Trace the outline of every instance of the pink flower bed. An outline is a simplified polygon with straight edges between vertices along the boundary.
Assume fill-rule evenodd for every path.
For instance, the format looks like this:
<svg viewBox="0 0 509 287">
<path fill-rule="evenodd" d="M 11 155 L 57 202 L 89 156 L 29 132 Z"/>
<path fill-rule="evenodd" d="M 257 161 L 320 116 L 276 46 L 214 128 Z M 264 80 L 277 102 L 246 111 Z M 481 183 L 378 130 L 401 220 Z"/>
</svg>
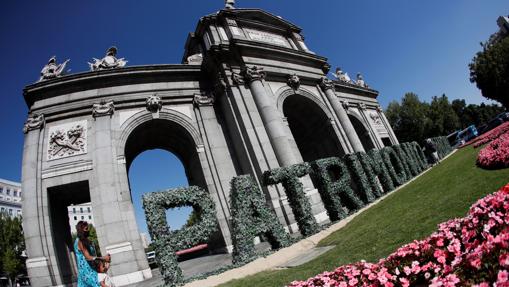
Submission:
<svg viewBox="0 0 509 287">
<path fill-rule="evenodd" d="M 509 132 L 505 132 L 507 133 L 501 135 L 496 139 L 492 141 L 487 146 L 480 150 L 479 155 L 478 153 L 477 163 L 480 167 L 488 169 L 504 168 L 509 167 Z"/>
<path fill-rule="evenodd" d="M 497 192 L 481 199 L 471 207 L 467 217 L 451 220 L 439 225 L 438 230 L 426 239 L 413 242 L 402 247 L 386 258 L 376 263 L 361 262 L 342 266 L 331 272 L 326 272 L 304 281 L 294 281 L 288 286 L 293 287 L 307 287 L 322 286 L 326 287 L 369 286 L 375 287 L 380 286 L 388 287 L 403 286 L 477 286 L 482 287 L 495 286 L 500 287 L 509 285 L 509 184 Z"/>
<path fill-rule="evenodd" d="M 475 149 L 476 148 L 484 144 L 488 143 L 497 138 L 501 135 L 507 132 L 509 132 L 509 122 L 505 122 L 497 127 L 477 137 L 465 144 L 460 147 L 464 147 L 473 144 Z"/>
</svg>

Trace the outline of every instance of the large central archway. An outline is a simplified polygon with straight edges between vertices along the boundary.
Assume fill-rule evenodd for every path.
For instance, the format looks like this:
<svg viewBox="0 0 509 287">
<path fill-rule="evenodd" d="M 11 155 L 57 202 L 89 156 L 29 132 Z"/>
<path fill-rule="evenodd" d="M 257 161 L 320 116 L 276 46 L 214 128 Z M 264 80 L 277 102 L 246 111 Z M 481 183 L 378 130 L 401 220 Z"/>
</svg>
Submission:
<svg viewBox="0 0 509 287">
<path fill-rule="evenodd" d="M 287 97 L 284 101 L 282 108 L 290 129 L 303 160 L 303 161 L 308 162 L 323 158 L 335 156 L 341 156 L 345 154 L 341 146 L 340 142 L 332 125 L 331 119 L 329 118 L 319 105 L 309 98 L 296 94 Z"/>
</svg>

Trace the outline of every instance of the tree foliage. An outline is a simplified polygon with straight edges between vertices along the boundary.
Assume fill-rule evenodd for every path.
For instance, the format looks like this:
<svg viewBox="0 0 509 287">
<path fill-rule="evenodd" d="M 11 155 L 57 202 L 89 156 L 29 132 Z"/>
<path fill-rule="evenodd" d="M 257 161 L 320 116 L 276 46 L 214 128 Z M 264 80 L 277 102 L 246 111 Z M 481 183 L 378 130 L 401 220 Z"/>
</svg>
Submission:
<svg viewBox="0 0 509 287">
<path fill-rule="evenodd" d="M 22 221 L 20 217 L 11 218 L 7 213 L 0 213 L 0 267 L 5 276 L 13 283 L 16 276 L 26 272 L 25 269 L 24 259 L 22 256 L 23 251 L 25 250 L 25 246 L 22 227 Z"/>
<path fill-rule="evenodd" d="M 505 110 L 505 108 L 495 104 L 487 105 L 483 103 L 479 105 L 473 104 L 467 105 L 465 101 L 457 99 L 450 102 L 445 94 L 433 97 L 431 103 L 420 101 L 417 95 L 413 93 L 406 93 L 402 99 L 401 104 L 396 101 L 390 103 L 385 113 L 396 135 L 401 142 L 407 142 L 416 141 L 422 143 L 425 138 L 441 136 L 449 134 L 457 130 L 461 130 L 471 125 L 478 127 L 487 122 Z"/>
<path fill-rule="evenodd" d="M 476 54 L 469 65 L 470 71 L 470 80 L 473 84 L 475 82 L 477 86 L 481 91 L 484 97 L 500 102 L 504 107 L 509 108 L 509 38 L 507 36 L 496 41 L 489 40 L 488 42 L 482 44 L 482 50 Z"/>
</svg>

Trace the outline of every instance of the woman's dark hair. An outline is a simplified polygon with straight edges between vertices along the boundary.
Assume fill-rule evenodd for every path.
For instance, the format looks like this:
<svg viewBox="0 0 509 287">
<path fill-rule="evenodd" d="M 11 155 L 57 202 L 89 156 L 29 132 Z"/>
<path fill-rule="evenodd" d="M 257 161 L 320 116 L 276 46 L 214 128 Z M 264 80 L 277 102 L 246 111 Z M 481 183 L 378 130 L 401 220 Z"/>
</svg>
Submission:
<svg viewBox="0 0 509 287">
<path fill-rule="evenodd" d="M 85 231 L 85 229 L 88 225 L 89 224 L 85 221 L 79 221 L 76 225 L 76 230 L 78 239 L 80 240 L 82 244 L 88 251 L 90 254 L 92 251 L 91 246 L 91 242 L 88 238 L 89 233 Z M 96 254 L 91 254 L 94 255 Z"/>
</svg>

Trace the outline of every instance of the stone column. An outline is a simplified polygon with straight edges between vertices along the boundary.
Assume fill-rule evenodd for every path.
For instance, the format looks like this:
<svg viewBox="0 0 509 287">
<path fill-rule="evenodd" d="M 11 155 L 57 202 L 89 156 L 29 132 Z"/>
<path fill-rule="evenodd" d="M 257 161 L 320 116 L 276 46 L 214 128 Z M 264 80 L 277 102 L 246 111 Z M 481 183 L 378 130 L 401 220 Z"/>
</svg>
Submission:
<svg viewBox="0 0 509 287">
<path fill-rule="evenodd" d="M 289 143 L 282 118 L 277 110 L 272 98 L 266 93 L 262 80 L 265 76 L 263 69 L 256 66 L 251 67 L 246 67 L 243 71 L 244 79 L 248 84 L 268 135 L 278 160 L 281 166 L 289 166 L 297 163 L 295 156 L 293 154 L 291 145 Z"/>
<path fill-rule="evenodd" d="M 28 258 L 26 262 L 27 269 L 32 285 L 36 287 L 43 286 L 51 286 L 55 284 L 52 279 L 52 275 L 50 271 L 48 254 L 44 254 L 42 241 L 43 237 L 41 229 L 41 225 L 39 221 L 39 214 L 42 210 L 38 200 L 41 192 L 40 188 L 39 165 L 42 154 L 40 151 L 41 130 L 44 126 L 44 115 L 39 115 L 33 114 L 28 119 L 24 127 L 25 138 L 23 154 L 22 175 L 23 228 L 26 247 L 26 251 Z"/>
<path fill-rule="evenodd" d="M 93 149 L 94 171 L 94 180 L 91 186 L 90 194 L 99 243 L 103 254 L 108 253 L 112 255 L 111 274 L 115 285 L 120 286 L 136 283 L 152 276 L 145 257 L 139 233 L 137 228 L 133 228 L 130 222 L 135 221 L 134 212 L 130 198 L 124 197 L 120 193 L 118 166 L 115 149 L 113 144 L 112 119 L 114 111 L 113 101 L 94 105 L 93 111 L 94 121 Z"/>
<path fill-rule="evenodd" d="M 343 128 L 355 152 L 365 151 L 362 144 L 347 114 L 336 95 L 334 91 L 334 85 L 332 81 L 324 77 L 320 81 L 319 85 L 326 95 L 327 99 L 328 99 L 332 106 L 334 111 L 338 117 L 340 124 Z"/>
</svg>

